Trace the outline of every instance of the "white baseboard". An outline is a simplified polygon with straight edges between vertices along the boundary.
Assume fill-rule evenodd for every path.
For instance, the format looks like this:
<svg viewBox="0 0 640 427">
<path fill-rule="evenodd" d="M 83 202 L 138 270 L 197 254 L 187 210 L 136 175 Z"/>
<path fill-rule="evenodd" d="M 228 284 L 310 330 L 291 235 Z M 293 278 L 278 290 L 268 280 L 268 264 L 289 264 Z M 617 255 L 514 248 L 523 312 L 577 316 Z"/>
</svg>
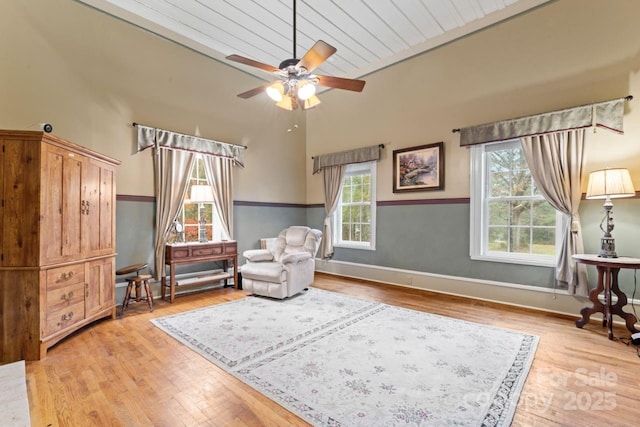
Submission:
<svg viewBox="0 0 640 427">
<path fill-rule="evenodd" d="M 316 271 L 324 273 L 411 288 L 420 289 L 451 295 L 464 297 L 553 313 L 571 316 L 577 319 L 581 318 L 580 311 L 582 307 L 592 305 L 588 298 L 569 295 L 566 290 L 544 288 L 532 286 L 462 277 L 452 276 L 355 263 L 341 261 L 316 259 Z M 602 320 L 602 315 L 594 314 L 591 319 Z M 614 319 L 614 323 L 625 324 L 620 320 Z M 630 299 L 629 303 L 639 303 Z"/>
</svg>

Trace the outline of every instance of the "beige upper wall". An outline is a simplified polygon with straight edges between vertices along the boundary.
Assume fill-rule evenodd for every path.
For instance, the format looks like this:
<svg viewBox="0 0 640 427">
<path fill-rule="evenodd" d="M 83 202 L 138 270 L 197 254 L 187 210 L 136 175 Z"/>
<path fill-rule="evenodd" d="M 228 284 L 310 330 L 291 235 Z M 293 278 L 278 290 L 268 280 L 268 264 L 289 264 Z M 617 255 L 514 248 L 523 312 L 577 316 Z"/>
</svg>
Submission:
<svg viewBox="0 0 640 427">
<path fill-rule="evenodd" d="M 153 172 L 151 152 L 135 153 L 135 135 L 131 123 L 136 122 L 189 134 L 198 133 L 204 137 L 248 146 L 245 169 L 235 168 L 235 200 L 304 203 L 306 192 L 305 173 L 305 116 L 277 109 L 264 97 L 241 101 L 236 94 L 263 83 L 263 81 L 182 47 L 79 3 L 69 0 L 26 1 L 20 0 L 3 0 L 0 12 L 0 56 L 3 62 L 0 77 L 0 129 L 36 129 L 39 122 L 53 123 L 54 134 L 121 160 L 122 164 L 118 171 L 118 194 L 152 196 L 153 192 Z M 295 132 L 286 132 L 295 124 L 300 126 Z"/>
<path fill-rule="evenodd" d="M 362 94 L 333 90 L 322 95 L 323 104 L 309 113 L 307 120 L 307 152 L 312 155 L 389 142 L 378 167 L 377 192 L 378 200 L 469 197 L 469 151 L 459 147 L 458 134 L 451 134 L 452 129 L 616 98 L 631 94 L 637 97 L 626 106 L 624 136 L 600 130 L 591 136 L 587 151 L 587 171 L 610 166 L 629 167 L 636 189 L 640 189 L 640 28 L 637 22 L 640 11 L 640 0 L 560 0 L 490 28 L 366 77 L 367 84 Z M 445 142 L 445 191 L 393 194 L 392 189 L 392 150 L 431 143 Z M 307 203 L 322 203 L 322 174 L 311 176 L 312 162 L 307 160 Z"/>
<path fill-rule="evenodd" d="M 158 37 L 72 0 L 49 0 L 45 2 L 3 0 L 0 15 L 0 52 L 3 62 L 0 78 L 0 129 L 35 129 L 41 121 L 54 124 L 54 134 L 122 160 L 118 173 L 118 194 L 153 195 L 153 171 L 150 152 L 135 154 L 133 121 L 247 146 L 246 169 L 235 169 L 236 200 L 294 203 L 322 203 L 322 175 L 311 176 L 311 155 L 388 142 L 378 169 L 378 200 L 469 197 L 469 153 L 458 146 L 458 137 L 451 129 L 629 95 L 637 95 L 627 106 L 624 137 L 603 131 L 590 136 L 587 171 L 608 166 L 630 167 L 637 190 L 640 186 L 640 55 L 640 29 L 635 18 L 640 15 L 639 0 L 558 0 L 538 9 L 366 77 L 367 85 L 362 94 L 333 90 L 321 94 L 322 105 L 305 115 L 278 110 L 265 96 L 243 101 L 234 95 L 262 83 L 259 79 Z M 391 178 L 392 150 L 441 141 L 446 142 L 445 191 L 393 194 Z M 300 125 L 294 132 L 286 132 L 295 124 Z"/>
</svg>

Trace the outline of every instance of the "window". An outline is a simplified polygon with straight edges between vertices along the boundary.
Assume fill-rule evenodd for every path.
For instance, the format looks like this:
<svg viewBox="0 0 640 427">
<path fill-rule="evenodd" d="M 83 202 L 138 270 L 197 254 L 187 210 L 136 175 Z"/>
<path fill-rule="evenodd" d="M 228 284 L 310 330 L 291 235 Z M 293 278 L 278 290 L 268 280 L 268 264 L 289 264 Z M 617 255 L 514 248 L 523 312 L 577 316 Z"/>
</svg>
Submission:
<svg viewBox="0 0 640 427">
<path fill-rule="evenodd" d="M 214 205 L 214 201 L 209 201 L 203 202 L 191 199 L 196 196 L 197 191 L 194 191 L 194 186 L 209 186 L 206 176 L 204 166 L 204 162 L 201 156 L 197 156 L 190 174 L 189 183 L 183 206 L 178 215 L 178 219 L 183 226 L 185 242 L 198 242 L 200 226 L 203 228 L 207 241 L 218 241 L 229 237 L 223 234 L 220 220 Z M 212 199 L 212 193 L 204 199 Z"/>
<path fill-rule="evenodd" d="M 342 185 L 339 203 L 333 218 L 333 228 L 335 235 L 333 246 L 375 250 L 375 210 L 376 206 L 375 191 L 376 162 L 367 162 L 347 165 Z"/>
<path fill-rule="evenodd" d="M 534 183 L 519 140 L 480 145 L 472 147 L 471 160 L 471 259 L 549 266 L 555 265 L 556 249 L 559 245 L 560 228 L 562 217 L 544 198 Z"/>
</svg>

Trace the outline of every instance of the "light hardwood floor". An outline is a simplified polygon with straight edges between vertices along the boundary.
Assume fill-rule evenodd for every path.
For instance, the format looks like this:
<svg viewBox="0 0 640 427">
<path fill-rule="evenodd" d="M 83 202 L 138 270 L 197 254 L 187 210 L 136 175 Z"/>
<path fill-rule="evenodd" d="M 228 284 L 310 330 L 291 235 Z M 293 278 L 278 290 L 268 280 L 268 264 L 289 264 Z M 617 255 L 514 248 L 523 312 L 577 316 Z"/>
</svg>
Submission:
<svg viewBox="0 0 640 427">
<path fill-rule="evenodd" d="M 46 358 L 36 362 L 27 362 L 27 383 L 32 426 L 292 426 L 307 425 L 302 420 L 179 343 L 151 324 L 149 319 L 242 298 L 245 292 L 227 288 L 177 297 L 174 304 L 157 300 L 154 313 L 149 313 L 144 302 L 131 305 L 122 319 L 100 321 L 78 332 L 51 348 Z M 399 287 L 316 274 L 315 287 L 413 309 L 534 334 L 540 337 L 538 349 L 515 414 L 513 426 L 639 426 L 640 412 L 640 362 L 635 347 L 607 339 L 606 330 L 597 322 L 590 323 L 582 330 L 575 327 L 574 318 Z M 629 337 L 626 329 L 617 325 L 614 331 L 617 337 Z"/>
</svg>

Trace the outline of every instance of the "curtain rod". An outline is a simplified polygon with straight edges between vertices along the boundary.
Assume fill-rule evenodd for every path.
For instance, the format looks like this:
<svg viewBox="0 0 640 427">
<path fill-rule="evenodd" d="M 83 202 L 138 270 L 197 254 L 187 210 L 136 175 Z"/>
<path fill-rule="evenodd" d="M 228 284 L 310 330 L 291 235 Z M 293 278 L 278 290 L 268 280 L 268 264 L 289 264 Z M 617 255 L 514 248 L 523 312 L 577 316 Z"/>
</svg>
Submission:
<svg viewBox="0 0 640 427">
<path fill-rule="evenodd" d="M 621 99 L 623 99 L 626 101 L 630 101 L 633 99 L 633 95 L 629 95 L 625 97 Z M 452 133 L 457 133 L 461 131 L 461 128 L 454 128 L 453 130 L 452 128 Z M 608 101 L 603 101 L 606 102 L 610 102 Z M 598 103 L 593 103 L 596 104 Z M 570 107 L 573 108 L 575 107 Z"/>
<path fill-rule="evenodd" d="M 379 148 L 384 149 L 385 147 L 385 145 L 383 144 L 379 144 L 378 146 Z M 312 156 L 311 159 L 315 159 L 316 156 Z"/>
<path fill-rule="evenodd" d="M 248 147 L 243 145 L 230 143 L 226 142 L 217 141 L 213 140 L 213 141 L 221 144 L 225 144 L 233 146 L 242 147 L 240 148 L 248 149 Z M 169 131 L 171 132 L 182 135 L 190 137 L 199 138 L 209 140 L 209 138 L 204 138 L 199 136 L 184 134 L 184 133 Z M 141 124 L 134 122 L 132 124 L 133 127 L 136 127 Z M 155 129 L 159 129 L 154 127 L 153 127 Z M 146 127 L 150 127 L 152 126 L 148 126 Z M 146 125 L 141 125 L 144 126 Z"/>
</svg>

